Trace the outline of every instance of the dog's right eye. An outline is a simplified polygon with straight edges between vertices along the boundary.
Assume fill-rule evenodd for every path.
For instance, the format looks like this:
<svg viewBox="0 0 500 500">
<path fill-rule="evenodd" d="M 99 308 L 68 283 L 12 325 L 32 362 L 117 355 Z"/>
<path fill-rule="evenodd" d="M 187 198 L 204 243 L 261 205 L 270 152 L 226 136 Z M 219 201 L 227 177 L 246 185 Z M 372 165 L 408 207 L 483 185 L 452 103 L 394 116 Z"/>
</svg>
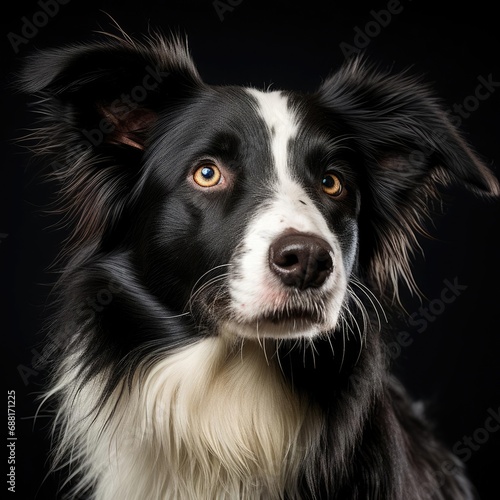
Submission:
<svg viewBox="0 0 500 500">
<path fill-rule="evenodd" d="M 222 174 L 219 168 L 214 164 L 204 164 L 197 168 L 193 175 L 193 179 L 196 184 L 202 187 L 206 188 L 215 186 L 219 184 L 222 180 Z"/>
</svg>

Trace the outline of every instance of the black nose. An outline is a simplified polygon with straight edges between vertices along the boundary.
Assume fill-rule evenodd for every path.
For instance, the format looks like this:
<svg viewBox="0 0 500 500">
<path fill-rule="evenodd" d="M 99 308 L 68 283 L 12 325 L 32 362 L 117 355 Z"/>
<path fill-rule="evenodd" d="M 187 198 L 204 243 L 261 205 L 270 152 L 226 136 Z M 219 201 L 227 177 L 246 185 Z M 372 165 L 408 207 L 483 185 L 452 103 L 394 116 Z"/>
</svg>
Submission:
<svg viewBox="0 0 500 500">
<path fill-rule="evenodd" d="M 301 290 L 312 287 L 320 287 L 324 282 L 333 269 L 332 250 L 329 244 L 323 239 L 317 236 L 303 233 L 289 233 L 281 236 L 274 241 L 269 250 L 269 265 L 271 269 L 280 279 L 284 285 L 295 287 Z"/>
</svg>

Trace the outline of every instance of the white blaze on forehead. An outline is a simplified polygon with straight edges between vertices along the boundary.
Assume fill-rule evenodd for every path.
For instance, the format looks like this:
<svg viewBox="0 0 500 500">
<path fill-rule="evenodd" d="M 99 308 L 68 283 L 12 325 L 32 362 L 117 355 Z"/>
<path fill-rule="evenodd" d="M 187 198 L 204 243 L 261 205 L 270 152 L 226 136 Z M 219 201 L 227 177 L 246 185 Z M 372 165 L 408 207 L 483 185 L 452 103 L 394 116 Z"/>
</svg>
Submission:
<svg viewBox="0 0 500 500">
<path fill-rule="evenodd" d="M 261 117 L 265 122 L 269 129 L 271 144 L 271 151 L 273 155 L 274 166 L 280 180 L 284 180 L 289 178 L 290 174 L 288 166 L 288 147 L 290 140 L 294 138 L 297 132 L 297 118 L 289 108 L 288 104 L 288 100 L 280 91 L 264 92 L 253 89 L 248 89 L 250 94 L 257 99 L 259 108 L 258 111 Z"/>
<path fill-rule="evenodd" d="M 287 228 L 292 228 L 298 231 L 316 234 L 331 242 L 331 238 L 327 237 L 330 231 L 324 218 L 297 178 L 293 174 L 288 161 L 290 142 L 296 137 L 299 125 L 299 118 L 290 107 L 287 97 L 278 91 L 264 92 L 253 89 L 247 90 L 257 101 L 259 114 L 269 128 L 270 140 L 270 146 L 276 178 L 274 186 L 270 186 L 273 191 L 273 195 L 268 204 L 266 209 L 260 212 L 249 229 L 249 233 L 262 228 L 266 228 L 275 236 Z"/>
</svg>

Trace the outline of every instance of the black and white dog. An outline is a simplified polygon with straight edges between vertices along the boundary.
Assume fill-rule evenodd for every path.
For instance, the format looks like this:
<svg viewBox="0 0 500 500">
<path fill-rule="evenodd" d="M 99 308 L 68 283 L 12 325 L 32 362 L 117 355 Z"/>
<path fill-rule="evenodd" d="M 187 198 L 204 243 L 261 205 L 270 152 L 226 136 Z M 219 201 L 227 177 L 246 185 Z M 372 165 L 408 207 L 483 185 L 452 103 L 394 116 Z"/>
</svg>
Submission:
<svg viewBox="0 0 500 500">
<path fill-rule="evenodd" d="M 53 379 L 44 399 L 55 403 L 56 465 L 68 465 L 72 496 L 103 500 L 212 499 L 377 499 L 384 500 L 469 499 L 474 497 L 460 463 L 437 442 L 388 370 L 386 318 L 398 302 L 398 287 L 416 288 L 409 263 L 432 198 L 439 198 L 438 185 L 452 182 L 487 196 L 499 195 L 498 181 L 465 144 L 431 93 L 413 77 L 383 73 L 355 60 L 327 79 L 314 94 L 205 84 L 200 78 L 183 42 L 158 38 L 139 43 L 127 38 L 43 52 L 31 58 L 23 77 L 24 90 L 38 95 L 37 152 L 48 156 L 61 188 L 60 208 L 74 228 L 64 254 L 65 264 L 60 281 L 58 311 L 51 328 Z"/>
</svg>

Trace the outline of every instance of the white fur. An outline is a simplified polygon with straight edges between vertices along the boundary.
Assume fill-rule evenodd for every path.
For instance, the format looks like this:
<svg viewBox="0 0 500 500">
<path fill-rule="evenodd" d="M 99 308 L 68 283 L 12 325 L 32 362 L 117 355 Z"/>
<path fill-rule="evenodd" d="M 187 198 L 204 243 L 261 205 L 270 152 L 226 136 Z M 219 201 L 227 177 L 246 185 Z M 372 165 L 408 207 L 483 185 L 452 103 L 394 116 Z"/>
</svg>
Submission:
<svg viewBox="0 0 500 500">
<path fill-rule="evenodd" d="M 257 99 L 259 106 L 258 110 L 268 127 L 275 175 L 272 198 L 253 216 L 231 266 L 233 270 L 229 284 L 232 318 L 226 325 L 226 330 L 249 338 L 264 337 L 311 337 L 335 328 L 346 292 L 347 283 L 340 246 L 335 235 L 329 228 L 323 216 L 305 190 L 293 176 L 288 163 L 288 145 L 297 132 L 297 118 L 288 107 L 287 99 L 279 92 L 262 92 L 252 89 L 248 89 L 252 96 Z M 309 302 L 312 307 L 319 307 L 325 320 L 320 324 L 314 325 L 299 323 L 281 326 L 262 321 L 263 316 L 285 310 L 290 302 L 297 296 L 297 292 L 284 286 L 269 268 L 268 255 L 270 245 L 278 236 L 290 229 L 319 236 L 328 242 L 333 251 L 331 255 L 335 267 L 320 290 L 309 290 L 302 292 L 297 300 Z"/>
<path fill-rule="evenodd" d="M 83 461 L 79 471 L 84 473 L 85 482 L 80 488 L 94 484 L 96 500 L 119 500 L 280 499 L 285 491 L 289 498 L 298 498 L 296 483 L 300 466 L 314 462 L 313 455 L 318 448 L 321 419 L 318 411 L 300 399 L 285 383 L 275 361 L 269 364 L 265 354 L 255 341 L 231 345 L 220 337 L 207 339 L 164 356 L 143 373 L 135 375 L 130 391 L 126 383 L 119 387 L 102 410 L 96 414 L 91 410 L 99 402 L 103 379 L 97 379 L 79 391 L 71 376 L 65 373 L 52 393 L 63 397 L 57 421 L 62 435 L 58 453 L 67 453 Z"/>
</svg>

